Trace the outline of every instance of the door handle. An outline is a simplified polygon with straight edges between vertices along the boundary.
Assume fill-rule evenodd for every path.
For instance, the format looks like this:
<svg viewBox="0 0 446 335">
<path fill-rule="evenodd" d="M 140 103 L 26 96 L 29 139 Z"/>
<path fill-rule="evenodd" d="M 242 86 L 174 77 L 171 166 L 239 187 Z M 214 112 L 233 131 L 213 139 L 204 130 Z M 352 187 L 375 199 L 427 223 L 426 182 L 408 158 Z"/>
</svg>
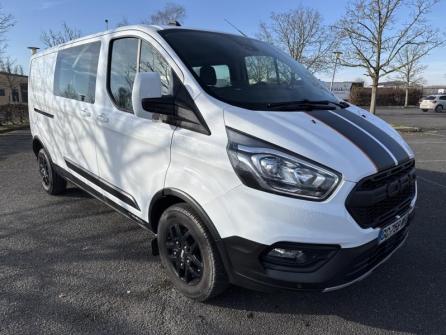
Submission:
<svg viewBox="0 0 446 335">
<path fill-rule="evenodd" d="M 99 122 L 106 123 L 110 120 L 102 113 L 98 115 L 97 114 L 96 118 Z"/>
<path fill-rule="evenodd" d="M 90 113 L 87 109 L 83 108 L 81 110 L 81 115 L 84 117 L 90 117 L 91 115 L 91 111 Z"/>
</svg>

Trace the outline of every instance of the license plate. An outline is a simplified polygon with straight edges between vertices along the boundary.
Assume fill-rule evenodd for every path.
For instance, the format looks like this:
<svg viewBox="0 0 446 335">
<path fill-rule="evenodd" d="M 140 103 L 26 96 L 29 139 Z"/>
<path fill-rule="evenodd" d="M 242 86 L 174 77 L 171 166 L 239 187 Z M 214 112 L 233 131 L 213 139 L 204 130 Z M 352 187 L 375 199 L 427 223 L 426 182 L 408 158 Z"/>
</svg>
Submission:
<svg viewBox="0 0 446 335">
<path fill-rule="evenodd" d="M 403 229 L 406 225 L 408 221 L 408 214 L 404 214 L 406 215 L 399 217 L 396 221 L 389 225 L 381 229 L 378 239 L 380 244 L 381 243 L 387 240 Z"/>
</svg>

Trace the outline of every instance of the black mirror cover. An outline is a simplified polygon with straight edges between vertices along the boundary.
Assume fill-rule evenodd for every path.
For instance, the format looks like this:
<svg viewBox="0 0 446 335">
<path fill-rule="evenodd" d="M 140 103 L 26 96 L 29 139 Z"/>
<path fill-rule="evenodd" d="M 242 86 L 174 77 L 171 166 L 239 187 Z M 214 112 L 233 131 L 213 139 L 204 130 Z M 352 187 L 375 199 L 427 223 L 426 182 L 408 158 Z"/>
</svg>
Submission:
<svg viewBox="0 0 446 335">
<path fill-rule="evenodd" d="M 164 96 L 160 98 L 148 98 L 142 99 L 142 106 L 145 111 L 169 116 L 175 116 L 175 98 L 171 96 Z"/>
</svg>

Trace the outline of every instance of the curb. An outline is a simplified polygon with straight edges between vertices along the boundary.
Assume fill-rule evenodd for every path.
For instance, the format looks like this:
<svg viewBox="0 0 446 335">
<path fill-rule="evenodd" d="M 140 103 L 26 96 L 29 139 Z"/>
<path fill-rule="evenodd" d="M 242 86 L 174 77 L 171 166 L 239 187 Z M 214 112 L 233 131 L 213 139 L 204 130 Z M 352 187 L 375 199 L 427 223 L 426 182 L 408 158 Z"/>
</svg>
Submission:
<svg viewBox="0 0 446 335">
<path fill-rule="evenodd" d="M 29 129 L 31 127 L 28 125 L 21 125 L 19 126 L 15 126 L 3 129 L 0 129 L 0 134 L 2 134 L 10 132 L 17 130 Z"/>
<path fill-rule="evenodd" d="M 423 129 L 419 127 L 403 126 L 397 126 L 393 125 L 393 128 L 398 131 L 400 132 L 411 133 L 419 132 L 423 132 Z"/>
</svg>

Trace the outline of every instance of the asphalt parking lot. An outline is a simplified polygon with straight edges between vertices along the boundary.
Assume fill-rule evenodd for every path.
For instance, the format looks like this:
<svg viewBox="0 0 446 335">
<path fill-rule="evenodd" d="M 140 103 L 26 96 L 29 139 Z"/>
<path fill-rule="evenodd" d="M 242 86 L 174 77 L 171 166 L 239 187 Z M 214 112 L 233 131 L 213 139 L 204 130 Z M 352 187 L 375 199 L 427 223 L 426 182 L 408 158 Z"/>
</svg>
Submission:
<svg viewBox="0 0 446 335">
<path fill-rule="evenodd" d="M 404 126 L 415 127 L 420 128 L 426 130 L 446 130 L 446 113 L 437 113 L 431 110 L 427 112 L 423 112 L 418 108 L 411 107 L 407 108 L 393 107 L 395 108 L 377 108 L 377 115 L 383 118 L 392 124 L 399 126 L 404 125 Z"/>
<path fill-rule="evenodd" d="M 29 131 L 19 131 L 0 135 L 0 334 L 244 334 L 442 334 L 446 333 L 446 128 L 446 114 L 418 115 L 415 110 L 381 110 L 378 114 L 394 124 L 423 123 L 426 132 L 403 134 L 417 154 L 419 195 L 416 217 L 406 244 L 387 262 L 366 279 L 345 289 L 329 293 L 310 293 L 280 292 L 268 294 L 232 287 L 222 296 L 206 304 L 192 302 L 175 291 L 167 279 L 157 257 L 152 256 L 149 250 L 151 235 L 83 192 L 73 187 L 63 196 L 51 197 L 41 189 Z"/>
</svg>

